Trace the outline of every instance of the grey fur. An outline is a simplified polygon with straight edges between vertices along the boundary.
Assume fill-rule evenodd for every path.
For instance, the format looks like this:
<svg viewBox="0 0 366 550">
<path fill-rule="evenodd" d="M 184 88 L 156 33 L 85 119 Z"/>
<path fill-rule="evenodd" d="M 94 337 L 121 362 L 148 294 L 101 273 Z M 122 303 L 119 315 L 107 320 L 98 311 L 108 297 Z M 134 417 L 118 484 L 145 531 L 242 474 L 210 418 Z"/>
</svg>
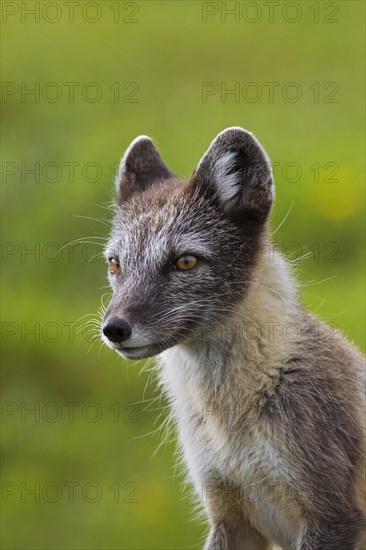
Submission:
<svg viewBox="0 0 366 550">
<path fill-rule="evenodd" d="M 285 550 L 360 550 L 365 548 L 364 458 L 365 444 L 365 374 L 363 358 L 352 345 L 302 308 L 297 296 L 296 286 L 285 262 L 276 253 L 273 261 L 265 253 L 268 242 L 267 220 L 274 194 L 272 170 L 267 155 L 253 135 L 240 128 L 229 128 L 217 136 L 187 182 L 175 178 L 160 158 L 150 139 L 145 137 L 135 140 L 122 160 L 118 181 L 118 206 L 106 258 L 117 257 L 122 269 L 110 276 L 113 295 L 104 319 L 125 319 L 133 329 L 128 339 L 117 344 L 104 339 L 109 346 L 129 360 L 157 355 L 162 387 L 169 397 L 190 479 L 203 501 L 211 526 L 205 549 L 210 550 L 262 550 L 276 544 Z M 183 254 L 193 254 L 200 260 L 193 269 L 185 272 L 175 269 L 175 259 Z M 297 337 L 289 336 L 289 328 L 296 331 Z"/>
</svg>

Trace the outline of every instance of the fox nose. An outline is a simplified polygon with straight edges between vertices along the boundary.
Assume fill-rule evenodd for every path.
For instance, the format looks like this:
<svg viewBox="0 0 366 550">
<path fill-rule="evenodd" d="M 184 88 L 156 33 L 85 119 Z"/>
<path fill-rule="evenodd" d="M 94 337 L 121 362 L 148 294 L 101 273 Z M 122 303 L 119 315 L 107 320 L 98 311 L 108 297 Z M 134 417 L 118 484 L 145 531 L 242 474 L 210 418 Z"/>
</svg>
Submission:
<svg viewBox="0 0 366 550">
<path fill-rule="evenodd" d="M 112 319 L 107 321 L 107 322 L 103 327 L 103 334 L 112 342 L 116 343 L 120 343 L 130 337 L 131 333 L 131 328 L 127 322 L 123 320 L 117 319 Z"/>
</svg>

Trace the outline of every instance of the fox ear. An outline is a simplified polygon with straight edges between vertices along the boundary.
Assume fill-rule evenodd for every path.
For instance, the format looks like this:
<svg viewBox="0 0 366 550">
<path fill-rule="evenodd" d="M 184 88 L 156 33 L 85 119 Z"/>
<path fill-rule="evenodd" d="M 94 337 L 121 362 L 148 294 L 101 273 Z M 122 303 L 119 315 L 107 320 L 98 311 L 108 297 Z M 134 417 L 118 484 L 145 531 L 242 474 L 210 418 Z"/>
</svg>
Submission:
<svg viewBox="0 0 366 550">
<path fill-rule="evenodd" d="M 169 178 L 173 175 L 162 160 L 152 141 L 149 137 L 141 135 L 132 141 L 121 160 L 116 181 L 119 202 L 126 200 L 132 193 L 144 191 L 155 181 Z"/>
<path fill-rule="evenodd" d="M 194 182 L 215 196 L 226 213 L 236 218 L 244 214 L 261 222 L 265 220 L 270 210 L 274 195 L 274 188 L 272 171 L 269 159 L 261 145 L 251 133 L 239 127 L 233 127 L 225 130 L 216 137 L 200 161 L 193 175 Z"/>
</svg>

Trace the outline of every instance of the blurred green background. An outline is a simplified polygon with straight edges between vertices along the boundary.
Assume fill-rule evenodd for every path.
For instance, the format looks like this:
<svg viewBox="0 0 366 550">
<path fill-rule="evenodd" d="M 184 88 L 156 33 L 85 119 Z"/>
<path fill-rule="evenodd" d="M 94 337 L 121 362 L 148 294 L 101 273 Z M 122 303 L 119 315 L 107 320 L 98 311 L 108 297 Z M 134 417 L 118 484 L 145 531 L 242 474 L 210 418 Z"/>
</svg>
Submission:
<svg viewBox="0 0 366 550">
<path fill-rule="evenodd" d="M 256 133 L 275 163 L 277 193 L 271 223 L 274 229 L 288 216 L 275 235 L 275 240 L 290 260 L 309 254 L 295 264 L 303 299 L 309 308 L 340 329 L 364 350 L 363 224 L 364 220 L 364 141 L 363 2 L 281 2 L 270 15 L 268 3 L 172 1 L 118 2 L 75 2 L 72 7 L 58 2 L 2 2 L 3 119 L 2 170 L 3 272 L 2 309 L 2 438 L 3 442 L 2 507 L 2 549 L 136 549 L 199 548 L 207 527 L 195 514 L 189 492 L 183 488 L 181 470 L 174 467 L 174 435 L 157 450 L 164 435 L 155 432 L 166 418 L 165 402 L 160 400 L 148 364 L 125 362 L 99 344 L 92 320 L 88 333 L 78 331 L 86 321 L 96 319 L 102 295 L 107 304 L 106 269 L 95 243 L 107 236 L 115 166 L 130 141 L 139 134 L 152 135 L 171 169 L 182 176 L 189 175 L 213 137 L 226 126 L 240 125 Z M 60 247 L 79 238 L 85 243 Z M 237 8 L 237 15 L 225 14 L 225 9 Z"/>
</svg>

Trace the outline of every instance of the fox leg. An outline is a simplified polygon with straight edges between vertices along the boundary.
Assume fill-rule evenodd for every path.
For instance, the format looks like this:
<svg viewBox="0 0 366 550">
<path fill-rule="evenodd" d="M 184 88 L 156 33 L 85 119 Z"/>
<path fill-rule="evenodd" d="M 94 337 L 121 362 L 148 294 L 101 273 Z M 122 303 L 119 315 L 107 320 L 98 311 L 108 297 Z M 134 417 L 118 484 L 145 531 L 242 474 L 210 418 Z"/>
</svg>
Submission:
<svg viewBox="0 0 366 550">
<path fill-rule="evenodd" d="M 254 529 L 244 522 L 238 525 L 230 526 L 230 522 L 221 521 L 212 527 L 205 545 L 204 550 L 267 550 L 270 548 L 267 541 Z"/>
<path fill-rule="evenodd" d="M 240 495 L 238 491 L 222 484 L 212 484 L 207 494 L 206 508 L 210 519 L 211 527 L 204 549 L 205 550 L 269 550 L 270 546 L 260 533 L 253 527 L 245 517 L 243 505 L 240 501 Z"/>
</svg>

